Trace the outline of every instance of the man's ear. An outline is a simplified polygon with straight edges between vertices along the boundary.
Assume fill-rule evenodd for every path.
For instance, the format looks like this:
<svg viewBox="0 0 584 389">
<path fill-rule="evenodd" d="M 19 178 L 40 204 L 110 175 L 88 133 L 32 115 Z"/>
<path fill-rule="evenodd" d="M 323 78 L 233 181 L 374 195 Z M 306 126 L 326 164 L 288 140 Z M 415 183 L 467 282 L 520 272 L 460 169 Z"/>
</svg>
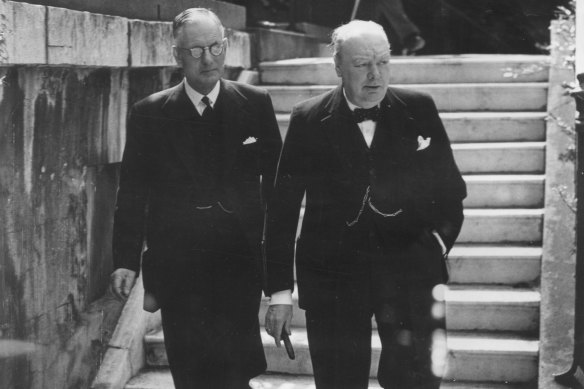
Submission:
<svg viewBox="0 0 584 389">
<path fill-rule="evenodd" d="M 334 59 L 334 61 L 335 71 L 338 77 L 341 77 L 342 75 L 340 67 L 338 63 L 338 60 L 336 56 Z"/>
<path fill-rule="evenodd" d="M 173 45 L 172 48 L 173 58 L 174 56 L 175 60 L 179 67 L 182 67 L 183 63 L 182 62 L 182 58 L 179 54 L 176 46 Z"/>
</svg>

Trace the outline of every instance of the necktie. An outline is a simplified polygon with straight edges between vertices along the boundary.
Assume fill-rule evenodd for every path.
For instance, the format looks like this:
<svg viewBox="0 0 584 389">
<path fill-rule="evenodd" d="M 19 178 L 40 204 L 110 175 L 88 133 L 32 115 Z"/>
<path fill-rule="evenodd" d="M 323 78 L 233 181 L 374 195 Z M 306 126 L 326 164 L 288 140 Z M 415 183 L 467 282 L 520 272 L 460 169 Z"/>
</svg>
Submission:
<svg viewBox="0 0 584 389">
<path fill-rule="evenodd" d="M 213 113 L 213 109 L 210 103 L 210 101 L 209 99 L 206 95 L 202 97 L 201 102 L 203 102 L 206 106 L 206 107 L 201 115 L 203 119 L 209 119 L 211 118 Z"/>
<path fill-rule="evenodd" d="M 378 106 L 377 106 L 367 109 L 357 108 L 353 111 L 353 115 L 357 123 L 359 123 L 368 120 L 377 121 L 379 120 L 380 110 Z"/>
</svg>

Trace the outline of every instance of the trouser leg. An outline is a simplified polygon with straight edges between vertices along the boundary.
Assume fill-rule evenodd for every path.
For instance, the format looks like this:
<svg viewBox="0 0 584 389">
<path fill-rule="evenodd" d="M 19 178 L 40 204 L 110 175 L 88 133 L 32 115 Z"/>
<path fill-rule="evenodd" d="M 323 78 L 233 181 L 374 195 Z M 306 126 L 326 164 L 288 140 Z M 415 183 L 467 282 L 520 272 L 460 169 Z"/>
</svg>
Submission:
<svg viewBox="0 0 584 389">
<path fill-rule="evenodd" d="M 392 30 L 398 35 L 399 41 L 403 43 L 405 39 L 411 35 L 420 35 L 420 30 L 410 19 L 406 13 L 401 0 L 378 0 L 375 9 L 378 20 L 381 17 L 385 18 L 390 25 Z"/>
<path fill-rule="evenodd" d="M 310 352 L 317 389 L 366 389 L 368 385 L 371 359 L 371 319 L 372 315 L 369 309 L 361 309 L 364 307 L 337 307 L 324 309 L 314 309 L 306 312 L 306 322 Z"/>
<path fill-rule="evenodd" d="M 188 316 L 188 307 L 184 312 L 162 308 L 162 322 L 166 348 L 169 365 L 176 389 L 249 389 L 250 374 L 237 358 L 229 358 L 229 351 L 233 346 L 233 341 L 228 338 L 236 326 L 224 317 L 211 314 L 207 316 L 198 315 L 196 319 Z"/>
<path fill-rule="evenodd" d="M 435 301 L 432 295 L 433 285 L 400 285 L 397 290 L 396 300 L 383 305 L 377 308 L 375 314 L 382 345 L 382 353 L 378 370 L 378 378 L 381 386 L 387 389 L 438 389 L 443 371 L 446 355 L 444 307 L 444 303 Z"/>
</svg>

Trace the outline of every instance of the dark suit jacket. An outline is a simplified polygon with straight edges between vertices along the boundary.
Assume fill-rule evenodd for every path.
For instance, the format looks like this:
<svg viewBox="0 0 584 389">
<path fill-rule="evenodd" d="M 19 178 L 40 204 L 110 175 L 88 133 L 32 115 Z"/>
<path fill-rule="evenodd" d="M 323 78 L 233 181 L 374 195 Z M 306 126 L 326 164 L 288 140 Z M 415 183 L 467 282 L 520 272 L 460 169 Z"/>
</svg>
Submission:
<svg viewBox="0 0 584 389">
<path fill-rule="evenodd" d="M 184 89 L 183 83 L 145 98 L 134 105 L 128 118 L 126 147 L 123 156 L 114 225 L 114 267 L 139 271 L 143 246 L 148 247 L 143 260 L 143 277 L 146 290 L 158 297 L 171 296 L 183 269 L 176 262 L 191 243 L 195 231 L 204 234 L 213 220 L 195 208 L 213 205 L 218 213 L 217 201 L 231 212 L 245 233 L 249 247 L 241 247 L 258 255 L 263 226 L 264 200 L 270 194 L 276 166 L 281 144 L 280 136 L 270 97 L 264 90 L 248 85 L 222 80 L 215 108 L 221 113 L 222 149 L 223 190 L 211 205 L 201 178 L 210 173 L 198 167 L 193 145 L 197 114 Z M 207 280 L 208 287 L 218 289 L 223 286 L 215 280 Z"/>
<path fill-rule="evenodd" d="M 304 308 L 325 304 L 338 297 L 336 287 L 343 276 L 358 273 L 364 265 L 357 259 L 355 242 L 348 242 L 348 236 L 354 237 L 348 224 L 359 214 L 367 187 L 371 184 L 367 151 L 362 153 L 364 141 L 352 116 L 340 86 L 332 91 L 299 104 L 295 106 L 279 163 L 274 194 L 268 208 L 267 247 L 268 280 L 267 293 L 294 288 L 293 267 L 295 255 L 300 304 Z M 398 275 L 403 280 L 421 280 L 435 283 L 444 282 L 447 276 L 441 250 L 431 231 L 436 230 L 450 250 L 459 232 L 463 220 L 462 201 L 466 194 L 466 186 L 454 161 L 449 141 L 432 99 L 427 94 L 390 87 L 381 105 L 381 115 L 371 147 L 375 154 L 376 180 L 373 188 L 375 205 L 381 212 L 390 213 L 403 210 L 397 217 L 375 219 L 388 260 L 384 271 L 389 275 Z M 295 249 L 295 239 L 302 198 L 306 191 L 306 204 L 301 232 Z M 419 137 L 430 140 L 429 147 L 418 151 Z"/>
</svg>

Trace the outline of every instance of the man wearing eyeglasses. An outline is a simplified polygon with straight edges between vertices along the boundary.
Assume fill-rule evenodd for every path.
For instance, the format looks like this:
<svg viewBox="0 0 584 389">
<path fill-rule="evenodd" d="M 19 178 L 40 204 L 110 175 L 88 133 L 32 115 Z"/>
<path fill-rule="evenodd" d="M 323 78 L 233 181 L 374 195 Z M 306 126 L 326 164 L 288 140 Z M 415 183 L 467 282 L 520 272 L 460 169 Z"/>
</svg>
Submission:
<svg viewBox="0 0 584 389">
<path fill-rule="evenodd" d="M 192 7 L 178 15 L 173 22 L 173 55 L 184 72 L 184 80 L 177 86 L 154 94 L 134 104 L 129 117 L 114 223 L 114 271 L 111 282 L 113 292 L 123 298 L 127 297 L 141 266 L 145 291 L 144 308 L 151 311 L 161 308 L 162 323 L 170 368 L 176 389 L 208 388 L 229 389 L 249 388 L 249 379 L 265 371 L 266 365 L 259 329 L 258 312 L 261 295 L 261 277 L 259 257 L 265 200 L 269 196 L 281 143 L 278 127 L 269 95 L 261 89 L 222 79 L 227 43 L 221 22 L 212 11 Z"/>
</svg>

